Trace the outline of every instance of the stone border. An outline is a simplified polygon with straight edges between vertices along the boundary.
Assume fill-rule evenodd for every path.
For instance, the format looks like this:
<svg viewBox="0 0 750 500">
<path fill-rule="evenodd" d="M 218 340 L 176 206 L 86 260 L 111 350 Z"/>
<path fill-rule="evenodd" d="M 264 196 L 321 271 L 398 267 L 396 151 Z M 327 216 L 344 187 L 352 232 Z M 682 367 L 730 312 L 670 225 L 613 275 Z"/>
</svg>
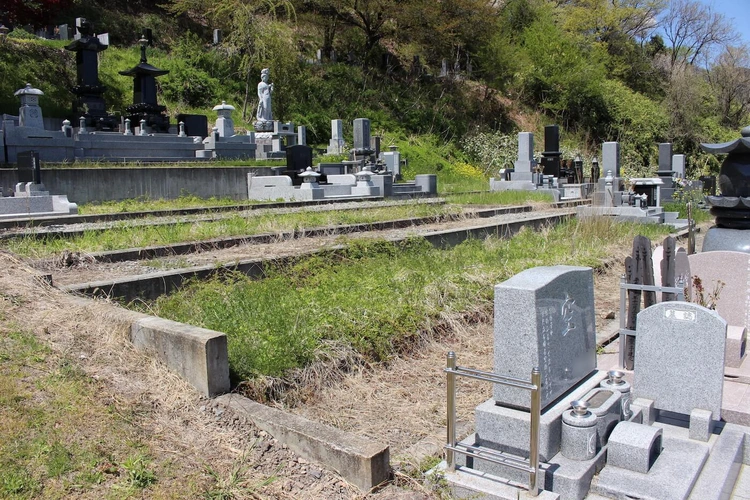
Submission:
<svg viewBox="0 0 750 500">
<path fill-rule="evenodd" d="M 348 481 L 367 492 L 390 478 L 390 453 L 387 445 L 310 420 L 303 417 L 266 406 L 236 394 L 227 394 L 216 398 L 217 402 L 231 409 L 236 413 L 244 415 L 261 429 L 269 433 L 296 453 L 306 459 L 323 464 L 333 469 Z"/>
</svg>

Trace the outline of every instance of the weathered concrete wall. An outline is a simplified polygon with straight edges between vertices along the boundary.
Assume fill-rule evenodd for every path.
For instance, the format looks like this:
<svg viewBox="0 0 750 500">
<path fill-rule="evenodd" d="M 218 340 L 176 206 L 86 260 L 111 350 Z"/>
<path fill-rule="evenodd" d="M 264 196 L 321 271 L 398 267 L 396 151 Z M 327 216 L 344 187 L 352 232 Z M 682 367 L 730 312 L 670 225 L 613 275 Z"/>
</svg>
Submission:
<svg viewBox="0 0 750 500">
<path fill-rule="evenodd" d="M 270 167 L 160 167 L 42 169 L 42 182 L 51 194 L 67 195 L 69 200 L 78 204 L 106 201 L 113 201 L 144 197 L 152 199 L 174 199 L 184 195 L 191 195 L 203 198 L 217 197 L 247 200 L 247 174 L 252 172 L 258 175 L 274 175 Z M 0 187 L 8 189 L 17 183 L 17 172 L 15 168 L 11 169 L 0 168 Z"/>
</svg>

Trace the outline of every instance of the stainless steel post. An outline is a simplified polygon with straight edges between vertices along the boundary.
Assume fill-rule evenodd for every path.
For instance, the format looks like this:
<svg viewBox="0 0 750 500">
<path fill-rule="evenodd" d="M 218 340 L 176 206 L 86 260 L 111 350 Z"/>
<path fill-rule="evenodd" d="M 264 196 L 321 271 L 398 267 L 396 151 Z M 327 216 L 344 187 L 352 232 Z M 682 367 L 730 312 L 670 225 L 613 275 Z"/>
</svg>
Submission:
<svg viewBox="0 0 750 500">
<path fill-rule="evenodd" d="M 452 350 L 447 356 L 447 381 L 446 385 L 447 389 L 447 442 L 450 447 L 446 451 L 446 460 L 448 467 L 451 472 L 455 470 L 455 454 L 452 448 L 456 447 L 456 405 L 455 401 L 456 355 Z"/>
<path fill-rule="evenodd" d="M 539 450 L 540 428 L 541 400 L 541 376 L 538 366 L 532 369 L 531 382 L 535 387 L 531 392 L 530 425 L 530 451 L 529 460 L 532 471 L 529 478 L 529 492 L 531 496 L 538 496 L 539 492 L 539 488 L 537 482 L 537 478 L 539 471 Z"/>
<path fill-rule="evenodd" d="M 626 324 L 625 322 L 626 308 L 626 288 L 622 285 L 626 284 L 626 276 L 623 274 L 620 279 L 620 298 L 619 325 L 621 330 L 625 328 Z M 624 369 L 625 363 L 625 338 L 626 336 L 621 333 L 619 335 L 619 366 Z"/>
</svg>

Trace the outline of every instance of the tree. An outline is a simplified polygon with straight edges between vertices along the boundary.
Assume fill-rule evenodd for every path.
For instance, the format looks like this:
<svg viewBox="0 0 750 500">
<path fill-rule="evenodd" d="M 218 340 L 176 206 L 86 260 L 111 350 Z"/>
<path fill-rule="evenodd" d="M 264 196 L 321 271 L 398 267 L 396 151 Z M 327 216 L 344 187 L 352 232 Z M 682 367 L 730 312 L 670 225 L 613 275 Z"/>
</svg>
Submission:
<svg viewBox="0 0 750 500">
<path fill-rule="evenodd" d="M 670 0 L 669 7 L 662 20 L 664 34 L 671 48 L 669 63 L 669 70 L 673 75 L 679 66 L 695 64 L 701 56 L 708 58 L 715 47 L 732 43 L 738 37 L 730 22 L 722 14 L 715 11 L 712 6 L 703 4 L 696 0 Z"/>
<path fill-rule="evenodd" d="M 45 26 L 51 24 L 59 13 L 73 5 L 73 0 L 4 0 L 0 5 L 0 21 L 11 26 L 29 24 L 35 27 Z"/>
<path fill-rule="evenodd" d="M 746 45 L 736 47 L 728 46 L 718 58 L 715 64 L 708 73 L 708 79 L 717 100 L 721 123 L 729 128 L 736 129 L 745 124 L 750 110 L 750 58 L 749 54 L 750 48 Z"/>
</svg>

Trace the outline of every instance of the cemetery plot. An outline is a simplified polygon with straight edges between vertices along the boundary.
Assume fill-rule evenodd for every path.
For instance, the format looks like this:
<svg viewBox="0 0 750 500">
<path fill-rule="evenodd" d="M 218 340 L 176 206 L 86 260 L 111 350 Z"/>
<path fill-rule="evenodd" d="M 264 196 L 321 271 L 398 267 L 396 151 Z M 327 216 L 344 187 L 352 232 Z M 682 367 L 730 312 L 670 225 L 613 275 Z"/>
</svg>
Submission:
<svg viewBox="0 0 750 500">
<path fill-rule="evenodd" d="M 266 269 L 266 279 L 255 280 L 240 276 L 193 283 L 171 295 L 162 297 L 147 307 L 151 313 L 174 320 L 224 332 L 228 334 L 230 365 L 238 379 L 251 379 L 258 375 L 304 377 L 297 369 L 314 366 L 319 358 L 342 355 L 359 363 L 379 362 L 409 351 L 425 337 L 440 335 L 446 321 L 472 312 L 489 313 L 493 285 L 532 265 L 563 264 L 598 266 L 609 254 L 607 249 L 623 239 L 622 228 L 608 233 L 601 227 L 593 229 L 586 223 L 570 222 L 540 232 L 522 231 L 510 240 L 471 240 L 449 250 L 439 250 L 418 239 L 396 244 L 380 241 L 356 243 L 333 254 L 301 259 L 288 268 Z M 557 241 L 571 242 L 564 245 L 550 244 Z"/>
</svg>

